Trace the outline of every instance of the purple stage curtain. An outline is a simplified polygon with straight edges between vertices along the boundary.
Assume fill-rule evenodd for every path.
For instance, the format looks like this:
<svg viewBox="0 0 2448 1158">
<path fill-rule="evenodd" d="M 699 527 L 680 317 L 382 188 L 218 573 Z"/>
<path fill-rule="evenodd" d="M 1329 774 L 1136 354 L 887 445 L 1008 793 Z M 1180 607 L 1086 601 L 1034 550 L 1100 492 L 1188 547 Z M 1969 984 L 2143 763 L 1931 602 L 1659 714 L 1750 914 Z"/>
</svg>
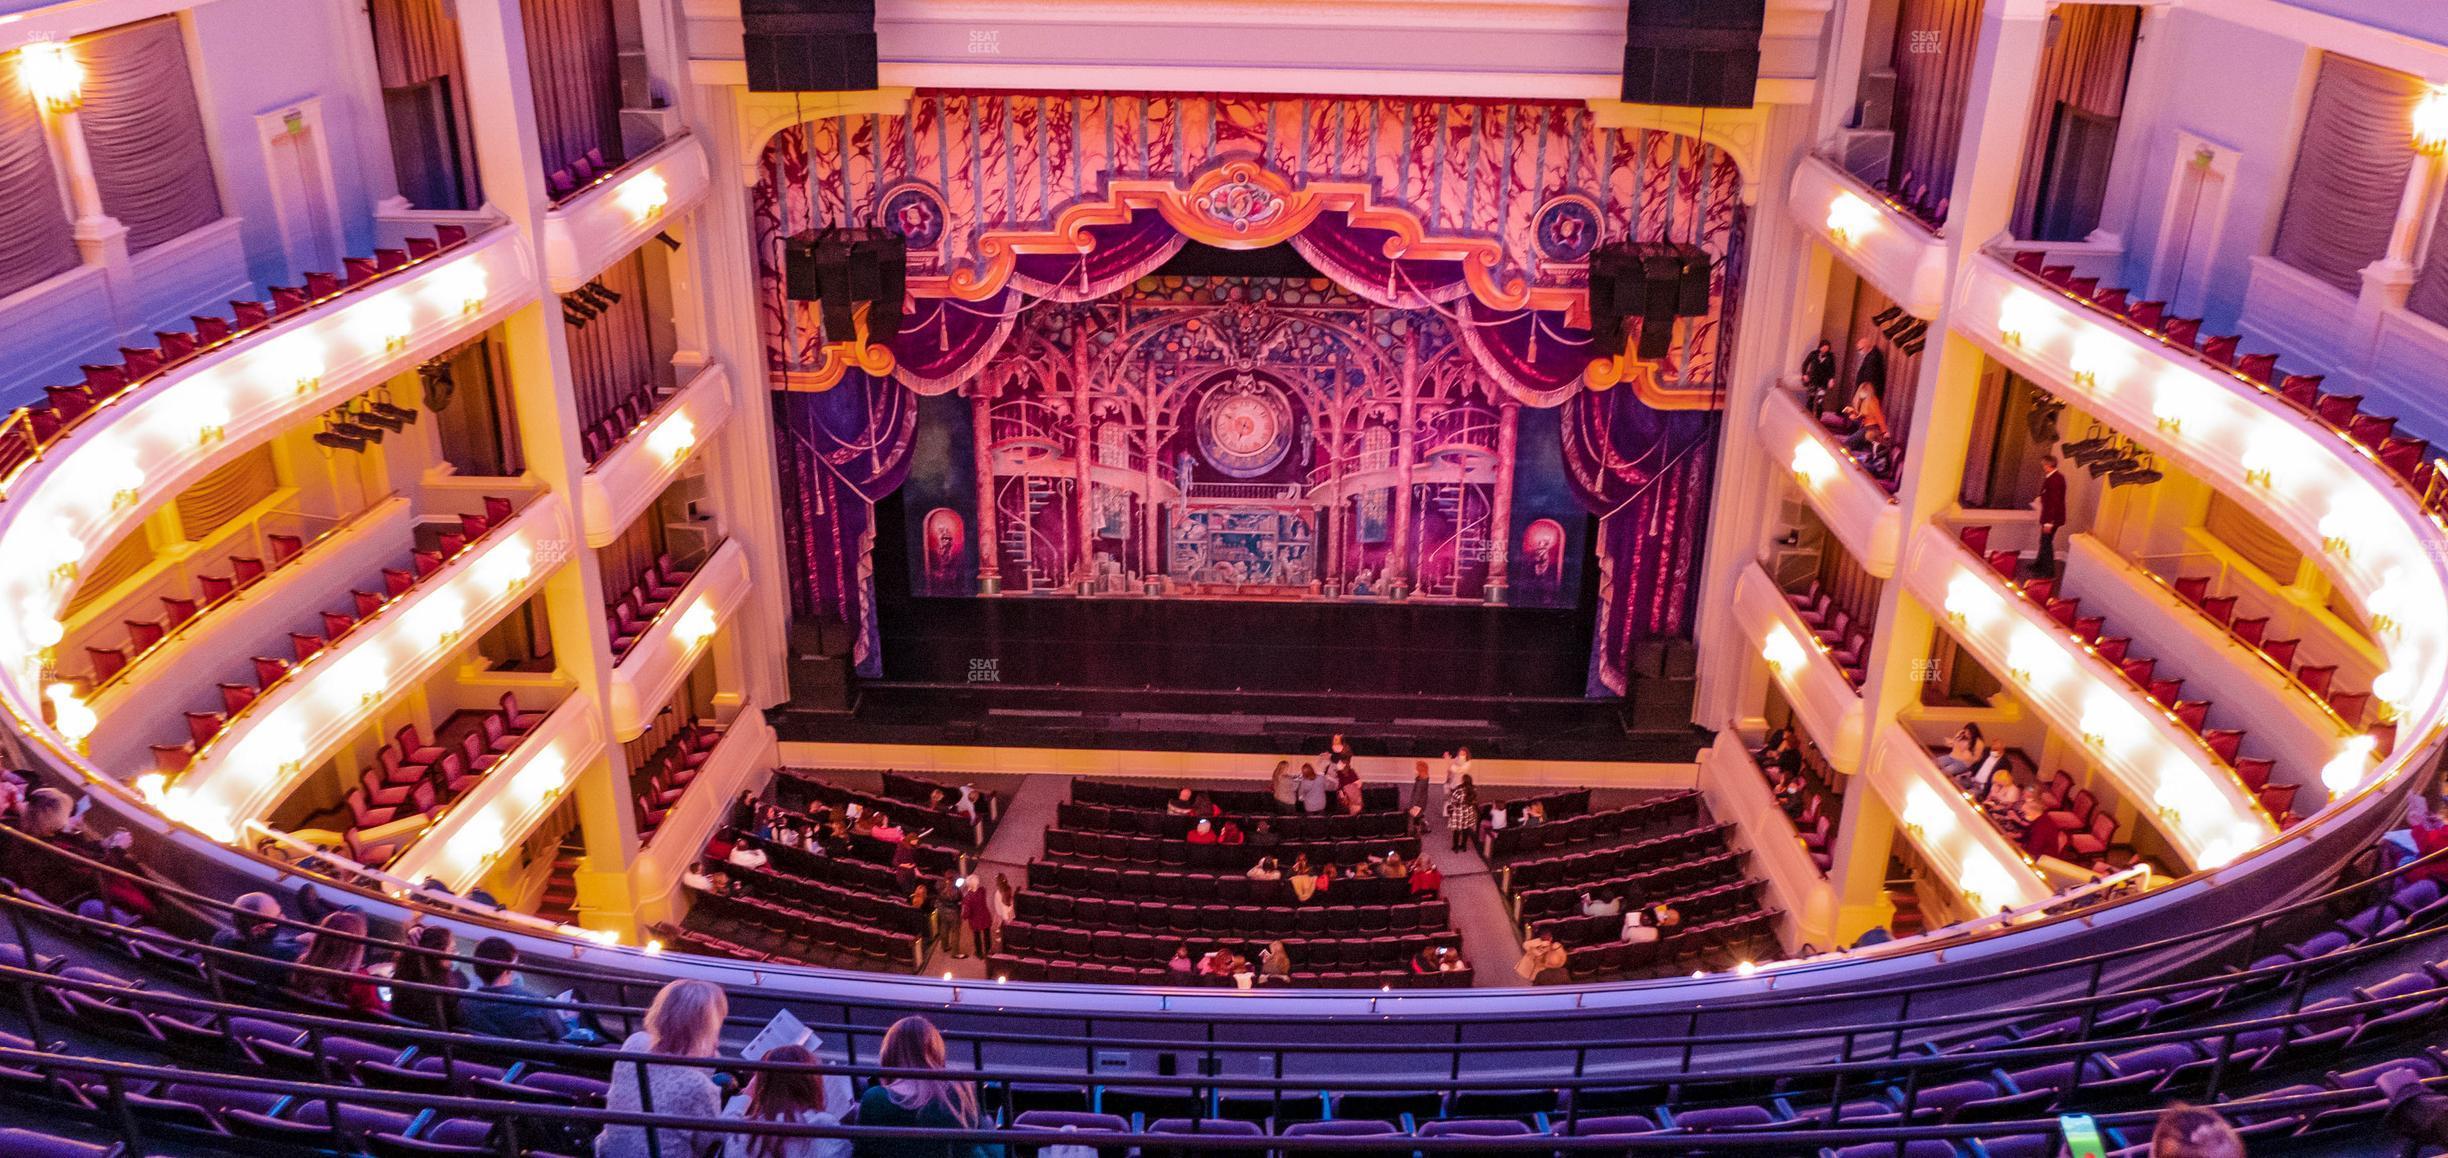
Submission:
<svg viewBox="0 0 2448 1158">
<path fill-rule="evenodd" d="M 1577 388 L 1589 364 L 1591 347 L 1587 329 L 1567 328 L 1560 312 L 1525 310 L 1506 315 L 1495 314 L 1471 300 L 1463 301 L 1458 329 L 1479 366 L 1511 396 L 1525 405 L 1544 408 L 1560 404 Z"/>
<path fill-rule="evenodd" d="M 1398 309 L 1421 309 L 1463 297 L 1470 291 L 1460 262 L 1389 259 L 1384 248 L 1394 235 L 1386 231 L 1351 227 L 1346 216 L 1322 214 L 1288 242 L 1302 257 L 1346 290 L 1382 306 Z"/>
<path fill-rule="evenodd" d="M 1643 640 L 1687 635 L 1700 575 L 1717 436 L 1718 414 L 1710 411 L 1659 411 L 1642 404 L 1630 389 L 1575 393 L 1563 406 L 1561 440 L 1566 473 L 1577 496 L 1599 519 L 1600 570 L 1588 694 L 1595 696 L 1626 694 L 1631 646 Z"/>
<path fill-rule="evenodd" d="M 917 396 L 899 382 L 877 379 L 854 368 L 830 391 L 775 393 L 773 400 L 781 493 L 786 496 L 784 545 L 793 582 L 793 616 L 835 620 L 856 625 L 853 657 L 858 675 L 871 678 L 882 675 L 872 562 L 874 502 L 898 488 L 908 475 L 918 411 Z"/>
<path fill-rule="evenodd" d="M 86 68 L 85 97 L 80 118 L 105 212 L 127 229 L 129 250 L 138 253 L 221 219 L 222 209 L 178 20 L 167 17 L 110 30 L 76 42 Z"/>
<path fill-rule="evenodd" d="M 20 53 L 0 58 L 0 298 L 77 267 L 80 260 L 67 210 L 63 204 L 39 107 L 16 74 Z"/>
<path fill-rule="evenodd" d="M 2407 176 L 2415 157 L 2408 127 L 2425 87 L 2420 78 L 2335 54 L 2322 58 L 2271 254 L 2278 260 L 2352 295 L 2360 291 L 2362 270 L 2385 255 Z"/>
<path fill-rule="evenodd" d="M 1028 296 L 1062 302 L 1081 302 L 1105 297 L 1154 271 L 1182 248 L 1186 241 L 1158 212 L 1136 211 L 1127 225 L 1088 227 L 1091 249 L 1081 254 L 1030 254 L 1017 257 L 1010 283 Z"/>
<path fill-rule="evenodd" d="M 973 376 L 1003 348 L 1023 304 L 1022 295 L 1008 288 L 995 296 L 976 303 L 949 298 L 921 297 L 914 300 L 905 315 L 903 327 L 891 345 L 896 362 L 895 379 L 920 394 L 931 396 L 951 392 Z"/>
</svg>

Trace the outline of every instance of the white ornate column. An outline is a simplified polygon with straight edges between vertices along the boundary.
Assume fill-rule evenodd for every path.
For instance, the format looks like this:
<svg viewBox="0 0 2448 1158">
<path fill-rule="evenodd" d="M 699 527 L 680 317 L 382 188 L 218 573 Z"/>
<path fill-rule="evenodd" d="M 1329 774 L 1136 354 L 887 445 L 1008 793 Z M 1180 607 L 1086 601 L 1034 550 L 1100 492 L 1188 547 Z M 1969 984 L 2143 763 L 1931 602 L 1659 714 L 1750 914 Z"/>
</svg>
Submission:
<svg viewBox="0 0 2448 1158">
<path fill-rule="evenodd" d="M 2417 272 L 2417 256 L 2435 211 L 2444 171 L 2441 154 L 2448 151 L 2448 95 L 2434 89 L 2417 102 L 2409 132 L 2415 151 L 2414 163 L 2410 166 L 2385 255 L 2362 271 L 2361 310 L 2367 314 L 2403 308 Z"/>
</svg>

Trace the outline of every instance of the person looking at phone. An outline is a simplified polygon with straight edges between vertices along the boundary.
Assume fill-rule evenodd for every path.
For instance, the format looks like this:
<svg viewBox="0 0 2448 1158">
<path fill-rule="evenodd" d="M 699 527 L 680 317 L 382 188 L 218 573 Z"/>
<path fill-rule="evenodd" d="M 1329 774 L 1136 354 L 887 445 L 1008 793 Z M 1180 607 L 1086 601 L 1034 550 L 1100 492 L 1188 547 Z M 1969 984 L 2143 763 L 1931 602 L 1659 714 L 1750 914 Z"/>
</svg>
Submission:
<svg viewBox="0 0 2448 1158">
<path fill-rule="evenodd" d="M 559 1042 L 568 1030 L 562 1013 L 542 1005 L 516 999 L 541 1001 L 547 996 L 526 986 L 517 970 L 518 951 L 505 937 L 487 937 L 475 947 L 473 969 L 479 986 L 460 1002 L 460 1028 L 466 1032 L 537 1042 Z"/>
</svg>

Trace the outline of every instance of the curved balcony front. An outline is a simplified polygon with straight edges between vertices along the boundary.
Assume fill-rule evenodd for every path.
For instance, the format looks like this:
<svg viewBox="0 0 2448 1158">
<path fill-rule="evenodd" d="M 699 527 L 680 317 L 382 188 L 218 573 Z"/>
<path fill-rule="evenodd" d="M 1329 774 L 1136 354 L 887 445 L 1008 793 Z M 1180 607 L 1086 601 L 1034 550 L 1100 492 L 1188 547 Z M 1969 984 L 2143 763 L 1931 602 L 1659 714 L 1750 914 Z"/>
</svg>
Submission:
<svg viewBox="0 0 2448 1158">
<path fill-rule="evenodd" d="M 694 135 L 675 137 L 581 192 L 551 207 L 544 216 L 540 234 L 550 290 L 557 294 L 573 293 L 620 259 L 688 213 L 703 199 L 710 187 L 710 167 L 704 148 Z"/>
<path fill-rule="evenodd" d="M 1850 454 L 1815 416 L 1808 414 L 1799 396 L 1791 390 L 1771 389 L 1762 405 L 1758 427 L 1763 445 L 1786 463 L 1807 502 L 1867 572 L 1883 580 L 1894 575 L 1903 534 L 1903 517 L 1898 503 Z"/>
<path fill-rule="evenodd" d="M 600 713 L 590 698 L 570 694 L 543 716 L 542 721 L 465 795 L 451 802 L 386 869 L 391 875 L 412 881 L 439 880 L 452 892 L 464 892 L 480 881 L 500 856 L 519 847 L 525 835 L 552 812 L 583 770 L 602 756 L 606 747 Z"/>
<path fill-rule="evenodd" d="M 1838 772 L 1855 772 L 1864 735 L 1864 702 L 1856 688 L 1765 570 L 1756 563 L 1738 573 L 1733 609 L 1746 639 L 1758 645 L 1786 699 L 1802 717 L 1805 731 L 1818 740 Z"/>
<path fill-rule="evenodd" d="M 581 520 L 587 545 L 596 549 L 610 545 L 665 490 L 730 417 L 734 403 L 730 378 L 719 363 L 706 363 L 677 390 L 646 423 L 597 461 L 585 474 L 580 485 Z"/>
<path fill-rule="evenodd" d="M 2024 854 L 1966 799 L 1918 742 L 1899 724 L 1891 721 L 1876 733 L 1863 777 L 1895 816 L 1897 829 L 1920 852 L 1923 862 L 1941 875 L 1970 911 L 1985 914 L 2037 904 L 2052 896 L 2048 885 Z"/>
<path fill-rule="evenodd" d="M 655 707 L 666 701 L 745 600 L 752 580 L 745 548 L 737 539 L 723 543 L 697 568 L 666 609 L 651 623 L 612 671 L 609 714 L 615 737 L 624 743 L 642 734 L 652 724 Z"/>
<path fill-rule="evenodd" d="M 1812 154 L 1798 165 L 1788 194 L 1793 217 L 1901 308 L 1923 320 L 1935 319 L 1945 293 L 1947 266 L 1945 239 L 1865 186 L 1829 160 Z"/>
</svg>

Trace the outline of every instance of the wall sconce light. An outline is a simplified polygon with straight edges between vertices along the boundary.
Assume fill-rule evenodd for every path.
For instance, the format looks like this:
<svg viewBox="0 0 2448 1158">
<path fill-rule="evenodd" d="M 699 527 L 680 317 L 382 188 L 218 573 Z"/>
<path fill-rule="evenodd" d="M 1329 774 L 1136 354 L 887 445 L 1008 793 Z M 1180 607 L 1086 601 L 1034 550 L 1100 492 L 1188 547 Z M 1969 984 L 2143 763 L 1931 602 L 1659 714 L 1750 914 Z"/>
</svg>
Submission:
<svg viewBox="0 0 2448 1158">
<path fill-rule="evenodd" d="M 379 656 L 370 651 L 361 651 L 348 659 L 341 669 L 330 677 L 336 703 L 345 709 L 370 708 L 379 703 L 388 689 L 386 665 Z"/>
<path fill-rule="evenodd" d="M 1815 440 L 1806 438 L 1796 444 L 1790 463 L 1791 469 L 1797 479 L 1807 488 L 1816 489 L 1832 477 L 1836 469 L 1835 459 Z"/>
<path fill-rule="evenodd" d="M 249 747 L 248 760 L 239 766 L 269 766 L 275 769 L 284 780 L 302 771 L 306 750 L 302 737 L 294 725 L 270 725 Z"/>
<path fill-rule="evenodd" d="M 2345 740 L 2339 751 L 2322 769 L 2321 780 L 2333 801 L 2345 797 L 2361 784 L 2371 765 L 2377 741 L 2369 735 L 2358 735 Z"/>
<path fill-rule="evenodd" d="M 66 519 L 56 519 L 50 528 L 35 530 L 29 537 L 35 539 L 31 552 L 34 559 L 59 583 L 71 582 L 77 577 L 85 552 L 85 542 L 71 530 Z"/>
<path fill-rule="evenodd" d="M 2070 360 L 2071 379 L 2076 386 L 2097 392 L 2105 381 L 2109 380 L 2124 362 L 2123 351 L 2114 340 L 2103 334 L 2085 334 L 2077 343 Z"/>
<path fill-rule="evenodd" d="M 70 741 L 80 755 L 88 755 L 87 740 L 98 724 L 97 716 L 78 695 L 74 685 L 64 682 L 57 682 L 48 686 L 45 693 L 53 708 L 53 725 L 59 733 Z"/>
<path fill-rule="evenodd" d="M 2030 292 L 2018 289 L 2010 292 L 2001 304 L 1999 317 L 2000 340 L 2007 346 L 2021 348 L 2029 336 L 2045 325 L 2049 316 L 2044 303 Z"/>
<path fill-rule="evenodd" d="M 694 648 L 708 639 L 714 634 L 718 626 L 714 612 L 709 604 L 700 599 L 674 624 L 673 635 L 685 648 Z"/>
<path fill-rule="evenodd" d="M 2268 489 L 2274 488 L 2276 475 L 2284 457 L 2269 438 L 2263 436 L 2252 438 L 2241 459 L 2246 484 Z"/>
<path fill-rule="evenodd" d="M 18 53 L 18 73 L 29 91 L 48 112 L 58 116 L 73 113 L 81 106 L 84 69 L 67 44 L 53 41 L 26 44 Z"/>
<path fill-rule="evenodd" d="M 1986 624 L 1999 610 L 2001 601 L 1997 595 L 1972 574 L 1960 571 L 1947 582 L 1944 610 L 1949 620 L 1960 626 L 1970 625 L 1975 619 Z"/>
<path fill-rule="evenodd" d="M 497 594 L 506 594 L 532 575 L 534 554 L 524 538 L 514 538 L 502 543 L 489 552 L 476 568 L 476 577 L 481 584 L 492 589 Z"/>
<path fill-rule="evenodd" d="M 673 416 L 657 428 L 647 439 L 647 449 L 668 463 L 675 463 L 696 444 L 696 433 L 693 423 L 685 413 Z"/>
<path fill-rule="evenodd" d="M 1770 630 L 1762 642 L 1761 655 L 1773 672 L 1781 675 L 1798 666 L 1806 658 L 1802 646 L 1793 634 L 1783 625 L 1778 625 Z"/>
<path fill-rule="evenodd" d="M 64 624 L 54 615 L 29 601 L 26 606 L 26 613 L 20 624 L 20 636 L 29 649 L 39 652 L 44 662 L 49 662 L 54 656 L 55 647 L 64 639 Z"/>
<path fill-rule="evenodd" d="M 378 298 L 359 306 L 355 325 L 363 340 L 372 351 L 383 354 L 396 353 L 406 348 L 413 326 L 410 313 L 405 304 L 395 298 Z"/>
<path fill-rule="evenodd" d="M 1877 225 L 1879 218 L 1876 209 L 1858 195 L 1848 192 L 1841 192 L 1831 201 L 1825 224 L 1832 237 L 1841 243 L 1850 245 Z"/>
<path fill-rule="evenodd" d="M 2324 551 L 2342 558 L 2352 558 L 2356 544 L 2373 524 L 2355 505 L 2342 498 L 2333 502 L 2329 511 L 2316 523 Z"/>
<path fill-rule="evenodd" d="M 649 171 L 638 175 L 623 184 L 618 194 L 619 203 L 637 221 L 643 223 L 662 213 L 669 203 L 669 185 L 659 173 Z"/>
<path fill-rule="evenodd" d="M 2181 434 L 2190 401 L 2186 396 L 2189 392 L 2178 378 L 2159 382 L 2153 398 L 2153 417 L 2158 430 L 2171 434 Z"/>
<path fill-rule="evenodd" d="M 2007 663 L 2010 672 L 2020 683 L 2029 686 L 2042 676 L 2052 680 L 2063 674 L 2066 662 L 2063 656 L 2049 640 L 2033 629 L 2024 626 L 2015 632 L 2008 648 Z"/>
<path fill-rule="evenodd" d="M 438 306 L 446 311 L 454 311 L 464 316 L 476 314 L 482 310 L 488 290 L 487 278 L 483 267 L 473 262 L 464 262 L 450 268 L 436 281 L 433 292 Z"/>
<path fill-rule="evenodd" d="M 429 646 L 445 647 L 460 637 L 465 623 L 465 605 L 456 592 L 447 589 L 431 593 L 413 612 L 406 625 L 411 637 L 425 641 Z"/>
<path fill-rule="evenodd" d="M 2382 583 L 2367 599 L 2367 610 L 2371 617 L 2371 628 L 2378 633 L 2397 636 L 2402 629 L 2404 615 L 2413 599 L 2403 568 L 2391 567 L 2384 574 Z"/>
<path fill-rule="evenodd" d="M 305 395 L 319 388 L 325 369 L 325 363 L 317 349 L 305 337 L 299 337 L 273 350 L 267 357 L 273 368 L 269 376 L 277 383 L 287 385 L 297 395 Z"/>
<path fill-rule="evenodd" d="M 175 430 L 191 431 L 197 446 L 208 446 L 222 439 L 231 416 L 225 395 L 215 387 L 199 385 L 178 396 L 175 404 L 165 410 L 165 422 Z"/>
<path fill-rule="evenodd" d="M 471 817 L 450 842 L 448 851 L 453 860 L 460 865 L 480 872 L 503 849 L 505 834 L 501 820 L 489 810 Z"/>
<path fill-rule="evenodd" d="M 1953 826 L 1953 814 L 1941 800 L 1928 790 L 1916 787 L 1910 796 L 1901 818 L 1907 830 L 1925 842 L 1929 833 L 1950 831 Z"/>
<path fill-rule="evenodd" d="M 561 788 L 567 768 L 566 760 L 557 749 L 548 748 L 534 756 L 512 782 L 512 790 L 517 797 L 531 804 L 542 802 Z"/>
<path fill-rule="evenodd" d="M 2379 720 L 2383 723 L 2394 723 L 2402 713 L 2404 706 L 2413 693 L 2414 676 L 2402 669 L 2392 668 L 2375 676 L 2370 687 Z"/>
<path fill-rule="evenodd" d="M 2417 152 L 2429 157 L 2437 158 L 2448 152 L 2448 91 L 2434 86 L 2415 105 L 2411 120 L 2411 135 L 2414 148 Z"/>
<path fill-rule="evenodd" d="M 2131 712 L 2111 694 L 2103 690 L 2094 690 L 2086 699 L 2079 725 L 2083 742 L 2094 751 L 2104 750 L 2113 743 L 2120 746 L 2131 741 L 2136 722 Z"/>
</svg>

